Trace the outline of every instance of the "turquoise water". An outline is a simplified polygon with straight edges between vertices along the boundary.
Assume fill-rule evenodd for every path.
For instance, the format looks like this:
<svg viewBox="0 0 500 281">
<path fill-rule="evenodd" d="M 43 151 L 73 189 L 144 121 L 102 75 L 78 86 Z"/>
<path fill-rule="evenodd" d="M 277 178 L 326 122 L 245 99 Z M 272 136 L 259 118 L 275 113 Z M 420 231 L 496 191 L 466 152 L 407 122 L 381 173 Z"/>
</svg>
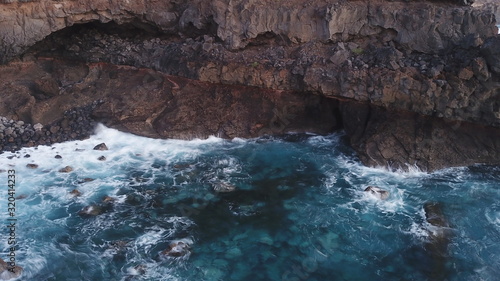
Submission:
<svg viewBox="0 0 500 281">
<path fill-rule="evenodd" d="M 328 136 L 292 135 L 284 137 L 229 141 L 216 138 L 189 141 L 149 139 L 126 134 L 101 126 L 89 140 L 56 144 L 51 147 L 27 148 L 15 154 L 7 153 L 0 155 L 0 170 L 16 170 L 16 197 L 16 216 L 17 264 L 25 268 L 21 280 L 407 280 L 498 280 L 500 268 L 500 168 L 481 166 L 449 169 L 432 173 L 412 172 L 392 172 L 382 169 L 362 167 L 340 133 Z M 439 202 L 449 225 L 449 237 L 440 245 L 431 244 L 433 227 L 426 222 L 423 206 L 427 202 Z M 369 185 L 375 185 L 390 192 L 389 199 L 382 201 L 362 191 Z M 7 187 L 0 191 L 1 220 L 7 224 Z M 190 247 L 178 256 L 164 254 L 171 244 L 181 242 Z M 4 260 L 9 250 L 7 231 L 2 231 L 0 239 Z M 98 216 L 83 216 L 78 213 L 88 205 L 101 210 Z M 233 192 L 215 192 L 213 188 L 222 185 L 235 187 Z M 91 148 L 103 141 L 109 146 L 109 151 L 96 151 Z M 74 168 L 69 174 L 57 171 L 68 165 Z M 104 195 L 114 198 L 113 202 L 103 203 Z M 27 163 L 39 164 L 37 169 L 26 168 Z M 7 184 L 7 172 L 3 171 L 0 176 Z M 70 194 L 75 188 L 81 196 Z M 97 160 L 105 155 L 106 161 Z"/>
</svg>

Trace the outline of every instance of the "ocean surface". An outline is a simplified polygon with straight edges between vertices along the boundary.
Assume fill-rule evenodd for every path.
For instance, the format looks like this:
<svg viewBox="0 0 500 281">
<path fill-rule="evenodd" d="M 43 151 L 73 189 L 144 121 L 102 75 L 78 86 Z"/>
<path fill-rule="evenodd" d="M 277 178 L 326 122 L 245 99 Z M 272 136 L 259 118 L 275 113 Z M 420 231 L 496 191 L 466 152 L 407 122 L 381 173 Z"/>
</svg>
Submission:
<svg viewBox="0 0 500 281">
<path fill-rule="evenodd" d="M 15 240 L 16 264 L 25 269 L 20 280 L 193 280 L 309 280 L 313 281 L 332 280 L 498 280 L 500 273 L 500 167 L 478 166 L 455 168 L 429 173 L 410 168 L 410 172 L 391 172 L 385 169 L 363 167 L 341 134 L 322 136 L 304 134 L 270 138 L 225 140 L 213 137 L 203 140 L 155 140 L 123 133 L 100 125 L 91 139 L 25 149 L 15 153 L 2 153 L 0 159 L 2 188 L 0 192 L 0 219 L 6 227 L 12 218 L 16 219 Z M 438 230 L 427 222 L 423 207 L 428 202 L 439 203 L 448 225 L 445 229 L 446 237 L 437 241 L 432 236 Z M 15 170 L 15 213 L 8 212 L 8 170 Z M 8 260 L 10 231 L 4 228 L 0 235 L 1 258 Z M 364 191 L 370 184 L 391 192 L 387 200 L 380 200 Z M 92 150 L 103 141 L 109 149 L 105 151 Z M 65 174 L 58 171 L 69 165 L 74 170 Z M 34 169 L 26 167 L 29 163 L 39 165 Z M 216 192 L 219 188 L 233 190 L 228 192 Z"/>
</svg>

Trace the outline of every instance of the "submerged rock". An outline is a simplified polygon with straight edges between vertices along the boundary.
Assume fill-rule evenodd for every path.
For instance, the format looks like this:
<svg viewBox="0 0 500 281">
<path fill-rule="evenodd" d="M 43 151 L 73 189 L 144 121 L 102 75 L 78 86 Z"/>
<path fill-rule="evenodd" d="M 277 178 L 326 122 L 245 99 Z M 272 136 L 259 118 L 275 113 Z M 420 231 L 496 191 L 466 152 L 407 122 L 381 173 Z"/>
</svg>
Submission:
<svg viewBox="0 0 500 281">
<path fill-rule="evenodd" d="M 232 248 L 227 250 L 224 256 L 228 259 L 235 259 L 243 255 L 242 251 L 238 247 L 234 247 Z"/>
<path fill-rule="evenodd" d="M 190 253 L 190 246 L 186 243 L 182 241 L 175 241 L 177 242 L 172 242 L 169 246 L 169 248 L 161 252 L 161 254 L 165 256 L 178 257 L 184 256 Z"/>
<path fill-rule="evenodd" d="M 450 270 L 447 268 L 449 254 L 448 253 L 448 246 L 450 242 L 451 230 L 442 210 L 441 204 L 436 202 L 428 202 L 424 204 L 424 208 L 426 220 L 430 225 L 427 229 L 428 237 L 429 239 L 424 243 L 423 247 L 431 262 L 430 266 L 427 270 L 430 278 L 430 280 L 446 280 Z"/>
<path fill-rule="evenodd" d="M 83 208 L 83 209 L 78 212 L 79 215 L 83 217 L 90 217 L 97 216 L 103 213 L 104 213 L 104 209 L 100 206 L 96 205 L 91 205 Z"/>
<path fill-rule="evenodd" d="M 70 190 L 70 194 L 75 197 L 77 197 L 81 196 L 81 192 L 79 190 L 75 189 L 74 188 L 71 192 Z"/>
<path fill-rule="evenodd" d="M 103 203 L 112 203 L 116 201 L 116 199 L 112 197 L 108 196 L 104 196 L 102 200 Z"/>
<path fill-rule="evenodd" d="M 39 165 L 30 163 L 26 165 L 27 168 L 34 169 L 38 168 L 38 166 Z"/>
<path fill-rule="evenodd" d="M 95 150 L 99 150 L 101 151 L 108 150 L 108 148 L 105 143 L 101 143 L 97 145 L 92 149 Z"/>
<path fill-rule="evenodd" d="M 65 167 L 60 169 L 59 172 L 64 173 L 68 173 L 73 171 L 73 168 L 71 166 L 67 166 Z"/>
<path fill-rule="evenodd" d="M 230 183 L 224 182 L 217 182 L 213 184 L 213 190 L 217 192 L 231 192 L 235 190 L 236 188 L 235 186 Z"/>
<path fill-rule="evenodd" d="M 94 181 L 96 179 L 90 178 L 85 178 L 77 182 L 80 184 L 82 183 Z"/>
<path fill-rule="evenodd" d="M 372 195 L 381 200 L 385 200 L 389 197 L 390 193 L 389 192 L 378 187 L 373 186 L 369 186 L 363 191 L 367 192 Z"/>
<path fill-rule="evenodd" d="M 434 202 L 428 202 L 424 204 L 424 209 L 426 220 L 432 227 L 432 228 L 428 230 L 429 235 L 432 240 L 440 242 L 448 242 L 446 241 L 448 238 L 450 233 L 449 229 L 449 225 L 443 213 L 442 208 L 440 203 Z"/>
<path fill-rule="evenodd" d="M 100 161 L 105 161 L 106 159 L 106 157 L 105 156 L 101 156 L 97 159 Z"/>
<path fill-rule="evenodd" d="M 0 257 L 0 280 L 9 280 L 17 278 L 22 274 L 23 268 L 19 266 L 15 266 L 13 267 L 2 259 Z"/>
</svg>

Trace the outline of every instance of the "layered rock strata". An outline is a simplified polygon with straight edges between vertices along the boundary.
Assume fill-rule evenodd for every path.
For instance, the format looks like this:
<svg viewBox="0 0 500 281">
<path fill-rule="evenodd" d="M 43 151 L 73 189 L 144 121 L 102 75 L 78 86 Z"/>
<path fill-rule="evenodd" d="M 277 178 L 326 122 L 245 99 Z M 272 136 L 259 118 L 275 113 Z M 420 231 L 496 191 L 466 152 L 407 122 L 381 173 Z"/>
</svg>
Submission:
<svg viewBox="0 0 500 281">
<path fill-rule="evenodd" d="M 41 0 L 0 4 L 0 19 L 4 27 L 0 29 L 1 62 L 15 61 L 0 69 L 5 90 L 1 97 L 7 105 L 0 110 L 0 114 L 18 120 L 48 124 L 59 121 L 65 110 L 103 100 L 103 104 L 93 110 L 92 117 L 115 127 L 145 136 L 188 138 L 213 134 L 225 137 L 248 137 L 292 131 L 311 131 L 323 133 L 343 125 L 361 160 L 370 165 L 390 165 L 396 168 L 408 164 L 431 170 L 442 167 L 478 163 L 499 164 L 500 160 L 498 139 L 500 134 L 500 41 L 492 12 L 440 1 L 282 1 L 230 0 L 208 1 L 57 1 Z"/>
</svg>

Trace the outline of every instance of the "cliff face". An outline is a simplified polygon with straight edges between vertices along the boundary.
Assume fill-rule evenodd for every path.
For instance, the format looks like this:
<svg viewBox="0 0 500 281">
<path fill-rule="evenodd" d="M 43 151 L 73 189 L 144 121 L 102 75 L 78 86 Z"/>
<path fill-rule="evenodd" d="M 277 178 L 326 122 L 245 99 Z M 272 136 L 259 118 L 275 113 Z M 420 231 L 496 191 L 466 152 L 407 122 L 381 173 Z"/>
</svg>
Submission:
<svg viewBox="0 0 500 281">
<path fill-rule="evenodd" d="M 306 131 L 327 132 L 342 123 L 361 159 L 367 164 L 401 166 L 414 163 L 425 169 L 476 163 L 500 163 L 500 42 L 493 14 L 487 11 L 439 1 L 388 2 L 384 1 L 259 1 L 255 0 L 183 1 L 45 1 L 0 3 L 0 45 L 4 51 L 0 56 L 2 62 L 15 61 L 1 68 L 4 91 L 1 97 L 5 102 L 0 115 L 48 124 L 57 120 L 64 110 L 99 99 L 106 101 L 96 111 L 95 116 L 115 126 L 140 134 L 157 137 L 184 137 L 216 134 L 226 137 L 246 137 L 289 131 Z M 151 88 L 134 87 L 134 82 L 112 78 L 130 74 L 131 68 L 150 73 L 155 86 Z M 78 68 L 64 67 L 64 61 L 72 61 L 86 69 L 96 69 L 96 65 L 107 65 L 96 72 L 79 74 Z M 149 91 L 158 91 L 158 96 L 149 103 L 133 102 Z M 71 79 L 54 71 L 54 67 L 66 69 Z M 258 93 L 247 100 L 239 98 L 243 92 Z M 283 107 L 294 108 L 295 112 L 282 113 Z M 120 94 L 113 93 L 112 89 L 122 89 Z M 272 130 L 264 129 L 277 121 Z M 129 65 L 127 69 L 112 65 Z M 194 89 L 207 89 L 196 94 Z M 159 110 L 147 111 L 150 106 Z M 37 68 L 44 71 L 28 71 Z"/>
<path fill-rule="evenodd" d="M 497 20 L 497 24 L 498 22 L 500 25 L 500 3 L 496 0 L 476 0 L 473 5 L 473 6 L 484 10 L 488 10 L 492 12 L 495 16 Z"/>
<path fill-rule="evenodd" d="M 184 1 L 159 1 L 153 0 L 131 1 L 114 1 L 100 0 L 66 1 L 37 0 L 39 1 L 2 1 L 15 3 L 1 4 L 0 17 L 3 27 L 0 31 L 1 47 L 7 51 L 0 57 L 3 62 L 24 52 L 27 48 L 54 32 L 69 26 L 96 21 L 103 23 L 113 21 L 119 23 L 133 22 L 137 24 L 149 24 L 164 33 L 189 37 L 195 34 L 211 33 L 228 48 L 234 50 L 243 48 L 261 35 L 268 33 L 276 34 L 293 43 L 349 41 L 361 37 L 378 37 L 403 45 L 411 50 L 428 53 L 436 53 L 444 49 L 461 44 L 464 38 L 473 34 L 479 38 L 484 39 L 494 34 L 493 16 L 474 9 L 424 2 L 346 1 L 330 1 L 318 0 L 305 2 L 299 1 L 246 0 L 236 1 L 227 0 L 209 1 L 196 0 Z"/>
</svg>

